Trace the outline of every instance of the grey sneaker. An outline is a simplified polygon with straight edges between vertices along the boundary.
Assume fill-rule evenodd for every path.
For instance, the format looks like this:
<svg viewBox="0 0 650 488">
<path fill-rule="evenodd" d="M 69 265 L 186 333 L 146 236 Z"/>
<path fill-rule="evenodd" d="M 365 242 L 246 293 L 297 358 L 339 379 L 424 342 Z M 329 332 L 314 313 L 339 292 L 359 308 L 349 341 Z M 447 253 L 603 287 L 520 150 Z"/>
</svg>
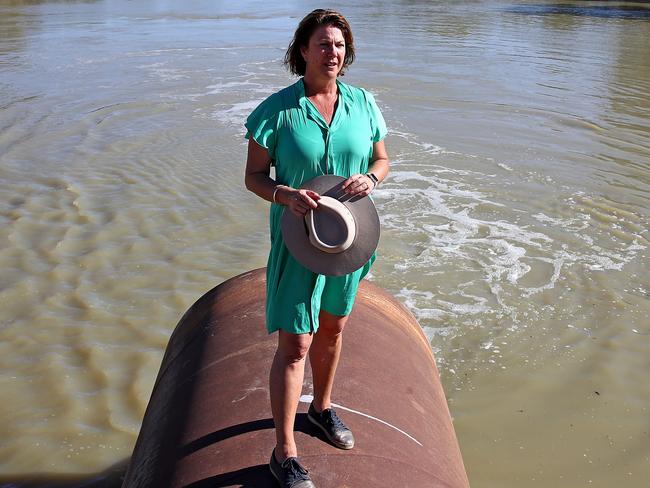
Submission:
<svg viewBox="0 0 650 488">
<path fill-rule="evenodd" d="M 272 452 L 269 467 L 271 472 L 282 488 L 315 488 L 315 486 L 309 477 L 308 472 L 298 461 L 297 457 L 290 457 L 280 464 L 275 457 L 274 452 Z"/>
<path fill-rule="evenodd" d="M 354 437 L 351 431 L 340 419 L 332 408 L 324 410 L 319 414 L 311 403 L 308 413 L 308 419 L 322 430 L 331 443 L 338 448 L 347 450 L 354 448 Z"/>
</svg>

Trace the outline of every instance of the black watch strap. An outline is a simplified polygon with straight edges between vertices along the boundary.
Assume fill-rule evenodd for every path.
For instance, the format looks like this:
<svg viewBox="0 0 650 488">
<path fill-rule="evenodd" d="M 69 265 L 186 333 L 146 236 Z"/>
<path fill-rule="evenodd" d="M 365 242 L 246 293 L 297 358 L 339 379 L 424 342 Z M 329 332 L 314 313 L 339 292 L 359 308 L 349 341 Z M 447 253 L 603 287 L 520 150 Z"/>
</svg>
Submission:
<svg viewBox="0 0 650 488">
<path fill-rule="evenodd" d="M 379 181 L 376 175 L 375 174 L 370 172 L 371 173 L 366 173 L 366 177 L 367 176 L 372 180 L 374 185 L 373 188 L 374 188 L 378 185 Z"/>
</svg>

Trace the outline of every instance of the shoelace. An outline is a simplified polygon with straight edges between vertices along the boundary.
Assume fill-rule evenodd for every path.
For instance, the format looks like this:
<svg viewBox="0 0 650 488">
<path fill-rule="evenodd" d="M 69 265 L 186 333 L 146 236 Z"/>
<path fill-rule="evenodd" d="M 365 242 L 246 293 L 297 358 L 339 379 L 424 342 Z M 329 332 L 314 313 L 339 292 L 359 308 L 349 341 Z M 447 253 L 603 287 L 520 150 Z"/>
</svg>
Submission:
<svg viewBox="0 0 650 488">
<path fill-rule="evenodd" d="M 337 415 L 333 409 L 329 409 L 325 411 L 324 410 L 323 414 L 326 423 L 330 424 L 332 426 L 336 429 L 347 429 L 347 428 Z"/>
<path fill-rule="evenodd" d="M 287 459 L 283 462 L 281 466 L 284 470 L 288 470 L 287 477 L 287 481 L 308 480 L 309 478 L 307 475 L 308 471 L 300 464 L 296 458 L 291 457 Z"/>
</svg>

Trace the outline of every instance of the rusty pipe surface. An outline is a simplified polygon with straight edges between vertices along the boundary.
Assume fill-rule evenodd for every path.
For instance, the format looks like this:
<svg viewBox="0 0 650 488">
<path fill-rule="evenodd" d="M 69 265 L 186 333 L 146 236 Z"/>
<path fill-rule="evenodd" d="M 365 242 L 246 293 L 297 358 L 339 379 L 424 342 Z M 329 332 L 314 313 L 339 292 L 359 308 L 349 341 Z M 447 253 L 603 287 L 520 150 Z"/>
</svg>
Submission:
<svg viewBox="0 0 650 488">
<path fill-rule="evenodd" d="M 267 465 L 275 440 L 268 393 L 268 375 L 277 340 L 277 334 L 268 335 L 264 325 L 265 269 L 257 269 L 228 280 L 205 294 L 184 315 L 172 334 L 161 365 L 124 482 L 123 488 L 156 487 L 276 487 Z M 334 386 L 333 399 L 339 414 L 354 433 L 357 443 L 352 451 L 343 451 L 331 446 L 306 418 L 311 392 L 311 373 L 307 371 L 295 426 L 299 456 L 318 488 L 339 487 L 367 488 L 382 487 L 448 487 L 461 488 L 469 485 L 436 365 L 428 342 L 413 315 L 384 290 L 364 279 L 344 334 L 343 350 Z"/>
</svg>

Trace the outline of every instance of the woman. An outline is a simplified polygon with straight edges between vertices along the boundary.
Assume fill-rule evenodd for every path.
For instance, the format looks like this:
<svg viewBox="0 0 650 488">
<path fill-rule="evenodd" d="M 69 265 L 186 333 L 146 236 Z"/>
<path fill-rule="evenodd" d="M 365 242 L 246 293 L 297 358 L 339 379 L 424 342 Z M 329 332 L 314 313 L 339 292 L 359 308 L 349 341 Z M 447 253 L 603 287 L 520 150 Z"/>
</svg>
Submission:
<svg viewBox="0 0 650 488">
<path fill-rule="evenodd" d="M 278 345 L 270 371 L 270 393 L 277 443 L 271 456 L 270 469 L 283 487 L 314 487 L 307 472 L 298 462 L 293 427 L 304 376 L 305 359 L 308 353 L 313 373 L 314 398 L 307 417 L 322 430 L 334 446 L 348 450 L 354 446 L 354 436 L 331 408 L 331 393 L 342 344 L 342 333 L 353 305 L 359 281 L 367 274 L 375 255 L 360 269 L 347 275 L 334 277 L 315 274 L 295 261 L 283 243 L 279 221 L 286 210 L 300 217 L 318 206 L 319 194 L 299 188 L 303 182 L 324 174 L 333 174 L 347 178 L 342 187 L 349 195 L 366 196 L 388 175 L 389 163 L 383 140 L 386 134 L 385 124 L 372 96 L 364 90 L 341 83 L 338 78 L 354 60 L 354 47 L 351 29 L 346 19 L 339 12 L 318 9 L 310 13 L 300 22 L 285 57 L 285 63 L 292 73 L 303 77 L 294 84 L 272 95 L 258 106 L 247 120 L 248 151 L 245 182 L 248 189 L 273 204 L 270 211 L 271 248 L 267 269 L 267 293 L 266 316 L 268 333 L 278 330 Z M 275 180 L 270 177 L 270 167 L 275 165 Z"/>
</svg>

